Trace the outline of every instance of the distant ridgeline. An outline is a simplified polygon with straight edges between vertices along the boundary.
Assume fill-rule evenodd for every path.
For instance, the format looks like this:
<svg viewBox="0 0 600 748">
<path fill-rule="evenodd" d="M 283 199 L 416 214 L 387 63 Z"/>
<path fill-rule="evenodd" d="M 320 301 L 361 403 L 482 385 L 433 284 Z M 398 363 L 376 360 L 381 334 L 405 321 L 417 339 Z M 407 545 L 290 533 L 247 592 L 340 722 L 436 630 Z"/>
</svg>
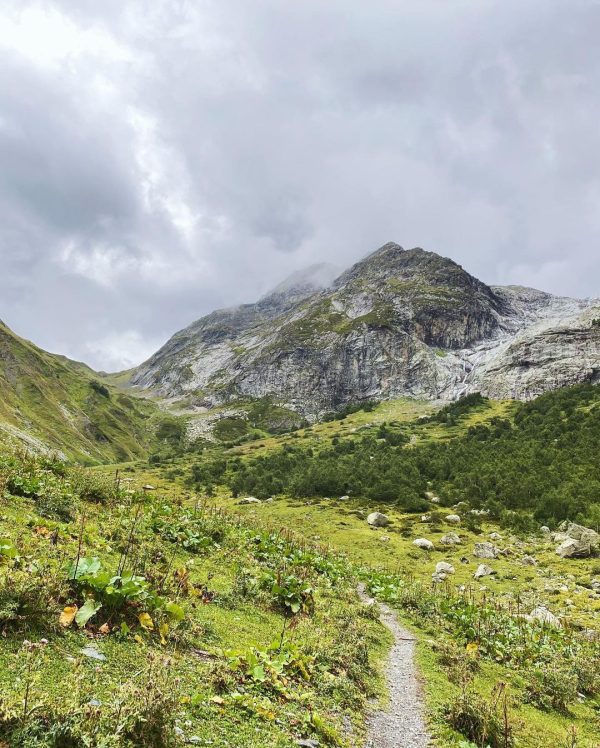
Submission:
<svg viewBox="0 0 600 748">
<path fill-rule="evenodd" d="M 600 462 L 597 457 L 600 440 L 600 388 L 592 385 L 579 385 L 546 394 L 531 402 L 515 404 L 512 418 L 491 418 L 488 423 L 472 426 L 452 439 L 427 441 L 411 446 L 405 429 L 394 430 L 383 424 L 372 434 L 351 439 L 333 439 L 330 447 L 320 451 L 288 445 L 273 453 L 245 461 L 221 458 L 203 465 L 199 479 L 228 483 L 234 492 L 251 494 L 261 498 L 282 492 L 299 497 L 352 495 L 395 504 L 408 511 L 422 511 L 430 507 L 424 498 L 425 491 L 433 487 L 443 504 L 449 505 L 465 499 L 472 508 L 486 508 L 492 516 L 513 524 L 525 524 L 533 516 L 538 523 L 580 518 L 594 525 L 600 524 Z M 430 418 L 411 423 L 409 430 L 418 437 L 422 424 L 432 421 L 452 425 L 472 409 L 489 407 L 489 400 L 475 394 L 449 405 Z"/>
</svg>

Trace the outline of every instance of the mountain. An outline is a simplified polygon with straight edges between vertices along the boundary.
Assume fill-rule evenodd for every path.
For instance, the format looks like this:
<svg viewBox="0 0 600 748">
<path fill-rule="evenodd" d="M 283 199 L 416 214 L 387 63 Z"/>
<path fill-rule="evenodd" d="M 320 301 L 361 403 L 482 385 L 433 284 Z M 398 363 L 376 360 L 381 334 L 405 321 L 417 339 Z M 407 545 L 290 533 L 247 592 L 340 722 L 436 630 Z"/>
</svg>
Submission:
<svg viewBox="0 0 600 748">
<path fill-rule="evenodd" d="M 168 398 L 184 398 L 193 406 L 215 406 L 245 398 L 274 397 L 285 406 L 310 417 L 354 401 L 405 396 L 450 400 L 476 390 L 493 397 L 527 399 L 554 388 L 573 383 L 600 380 L 600 328 L 592 323 L 600 316 L 600 303 L 559 297 L 523 287 L 489 287 L 451 260 L 419 248 L 407 250 L 390 242 L 351 267 L 329 285 L 306 282 L 306 277 L 293 277 L 257 303 L 211 313 L 175 335 L 152 358 L 133 371 L 130 384 Z"/>
<path fill-rule="evenodd" d="M 100 381 L 100 376 L 83 364 L 44 351 L 13 333 L 5 324 L 0 322 L 0 439 L 17 441 L 36 451 L 53 450 L 66 456 L 89 462 L 127 460 L 145 455 L 148 441 L 148 420 L 156 408 L 152 403 L 122 393 Z"/>
</svg>

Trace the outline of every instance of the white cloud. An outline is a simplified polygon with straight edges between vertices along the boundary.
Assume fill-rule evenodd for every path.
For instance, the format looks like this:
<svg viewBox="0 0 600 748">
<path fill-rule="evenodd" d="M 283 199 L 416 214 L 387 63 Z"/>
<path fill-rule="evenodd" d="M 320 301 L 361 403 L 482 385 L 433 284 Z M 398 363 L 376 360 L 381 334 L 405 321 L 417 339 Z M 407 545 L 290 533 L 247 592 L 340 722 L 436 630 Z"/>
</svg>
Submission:
<svg viewBox="0 0 600 748">
<path fill-rule="evenodd" d="M 495 0 L 412 0 L 408 2 L 337 0 L 283 4 L 274 0 L 245 1 L 117 0 L 7 0 L 0 10 L 0 293 L 0 315 L 28 337 L 106 369 L 128 365 L 174 332 L 216 306 L 253 300 L 295 269 L 323 260 L 344 266 L 388 240 L 425 247 L 452 257 L 486 282 L 533 282 L 559 294 L 599 294 L 600 197 L 599 64 L 597 33 L 600 5 L 582 2 Z"/>
</svg>

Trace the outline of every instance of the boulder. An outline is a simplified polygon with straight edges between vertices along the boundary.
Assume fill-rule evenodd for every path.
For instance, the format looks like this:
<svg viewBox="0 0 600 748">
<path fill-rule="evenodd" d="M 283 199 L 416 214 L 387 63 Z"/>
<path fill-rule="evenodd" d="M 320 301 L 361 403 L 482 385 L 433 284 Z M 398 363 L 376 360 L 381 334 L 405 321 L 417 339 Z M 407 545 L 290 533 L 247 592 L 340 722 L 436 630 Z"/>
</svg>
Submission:
<svg viewBox="0 0 600 748">
<path fill-rule="evenodd" d="M 430 523 L 431 521 L 431 516 L 429 515 L 422 515 L 420 519 L 421 522 L 424 523 Z"/>
<path fill-rule="evenodd" d="M 502 538 L 499 533 L 495 532 L 492 532 L 489 537 L 490 539 L 491 540 L 498 541 L 502 539 Z"/>
<path fill-rule="evenodd" d="M 483 577 L 492 575 L 496 573 L 490 566 L 484 564 L 480 564 L 474 574 L 474 579 L 479 579 Z"/>
<path fill-rule="evenodd" d="M 583 557 L 590 557 L 600 551 L 600 534 L 589 528 L 573 523 L 562 523 L 559 527 L 560 535 L 566 535 L 556 550 L 556 554 L 564 558 Z M 553 537 L 556 539 L 556 533 Z"/>
<path fill-rule="evenodd" d="M 474 548 L 473 555 L 477 558 L 488 559 L 492 559 L 496 558 L 498 554 L 498 550 L 492 543 L 486 542 L 476 543 Z"/>
<path fill-rule="evenodd" d="M 573 522 L 563 523 L 559 526 L 560 533 L 567 536 L 556 549 L 556 553 L 563 558 L 586 558 L 594 555 L 600 551 L 600 536 L 596 531 L 582 525 L 578 525 Z"/>
<path fill-rule="evenodd" d="M 446 534 L 440 539 L 440 543 L 447 545 L 456 545 L 461 544 L 460 538 L 455 532 L 451 532 Z"/>
<path fill-rule="evenodd" d="M 434 549 L 434 545 L 430 540 L 422 538 L 418 538 L 413 541 L 413 545 L 426 551 L 430 551 Z"/>
<path fill-rule="evenodd" d="M 432 575 L 432 581 L 435 583 L 440 583 L 444 582 L 447 578 L 448 576 L 446 573 L 442 572 L 434 572 Z"/>
<path fill-rule="evenodd" d="M 455 573 L 455 568 L 448 562 L 441 561 L 436 564 L 435 571 L 436 573 L 453 574 Z"/>
<path fill-rule="evenodd" d="M 451 514 L 446 516 L 445 521 L 449 524 L 455 525 L 459 525 L 461 521 L 461 519 L 459 515 L 455 514 Z"/>
<path fill-rule="evenodd" d="M 549 534 L 550 532 L 550 528 L 547 526 L 541 526 L 540 528 L 540 532 L 543 534 Z"/>
<path fill-rule="evenodd" d="M 533 557 L 529 555 L 526 555 L 521 558 L 521 562 L 525 565 L 532 566 L 537 566 L 537 560 Z"/>
<path fill-rule="evenodd" d="M 238 503 L 239 505 L 243 505 L 258 504 L 262 503 L 260 499 L 253 497 L 246 497 L 241 499 Z"/>
<path fill-rule="evenodd" d="M 348 501 L 350 499 L 349 495 L 344 495 L 339 497 L 339 501 Z"/>
<path fill-rule="evenodd" d="M 532 611 L 527 618 L 530 622 L 537 621 L 542 624 L 557 628 L 561 628 L 562 626 L 559 619 L 544 606 L 539 606 Z"/>
<path fill-rule="evenodd" d="M 384 527 L 390 524 L 390 520 L 388 516 L 382 513 L 378 512 L 373 512 L 368 515 L 367 520 L 368 524 L 374 527 Z"/>
</svg>

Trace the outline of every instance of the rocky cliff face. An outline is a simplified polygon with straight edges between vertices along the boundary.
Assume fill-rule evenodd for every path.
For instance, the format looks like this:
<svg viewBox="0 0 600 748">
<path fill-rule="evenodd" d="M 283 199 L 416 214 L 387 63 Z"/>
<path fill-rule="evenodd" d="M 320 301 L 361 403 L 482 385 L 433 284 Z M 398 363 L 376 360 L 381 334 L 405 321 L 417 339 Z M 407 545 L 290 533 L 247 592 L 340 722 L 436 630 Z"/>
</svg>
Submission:
<svg viewBox="0 0 600 748">
<path fill-rule="evenodd" d="M 388 243 L 328 284 L 325 272 L 310 269 L 307 274 L 294 277 L 255 304 L 214 312 L 179 333 L 133 374 L 132 384 L 170 398 L 185 398 L 193 406 L 218 405 L 244 397 L 274 396 L 283 404 L 311 417 L 354 400 L 408 396 L 448 400 L 477 389 L 493 397 L 529 398 L 551 388 L 582 381 L 596 381 L 600 376 L 600 328 L 592 322 L 600 316 L 599 303 L 567 299 L 520 287 L 490 288 L 452 261 L 418 248 L 409 250 Z"/>
</svg>

